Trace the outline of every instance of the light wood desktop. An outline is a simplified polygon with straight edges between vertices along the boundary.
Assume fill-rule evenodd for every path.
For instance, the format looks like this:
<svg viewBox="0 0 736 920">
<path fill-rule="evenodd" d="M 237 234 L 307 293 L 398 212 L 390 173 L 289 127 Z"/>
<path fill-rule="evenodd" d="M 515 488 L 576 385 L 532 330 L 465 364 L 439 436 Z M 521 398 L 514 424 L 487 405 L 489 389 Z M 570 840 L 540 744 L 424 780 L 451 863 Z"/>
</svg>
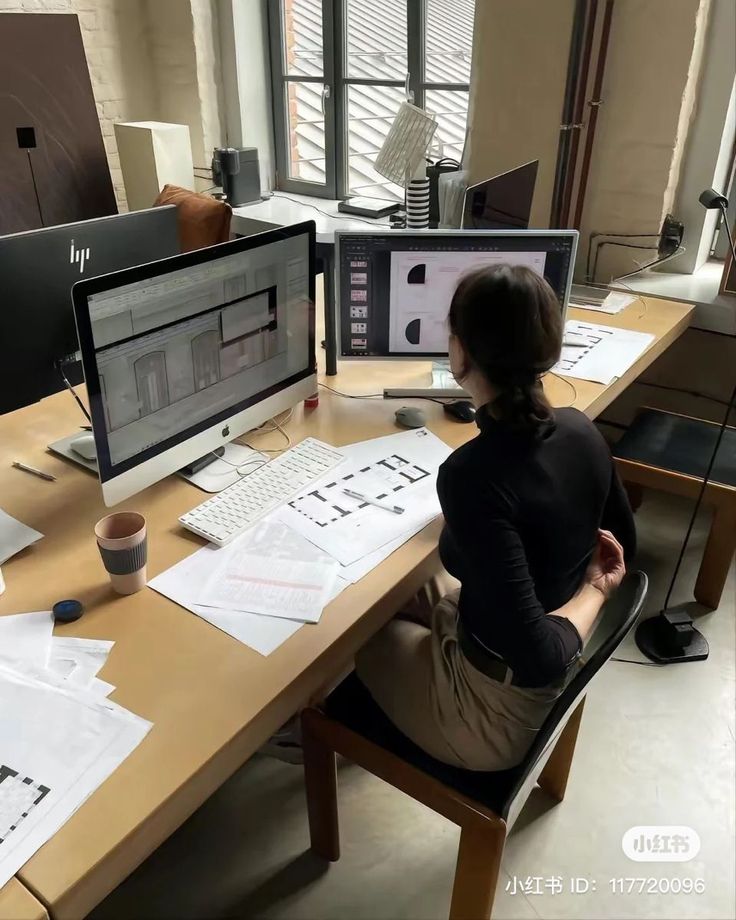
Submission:
<svg viewBox="0 0 736 920">
<path fill-rule="evenodd" d="M 269 657 L 263 657 L 148 588 L 130 598 L 113 596 L 96 549 L 92 525 L 106 512 L 95 477 L 46 451 L 44 446 L 85 421 L 68 393 L 62 393 L 0 419 L 0 492 L 2 508 L 45 534 L 44 539 L 3 566 L 8 591 L 0 599 L 0 614 L 47 609 L 57 600 L 76 597 L 85 605 L 85 616 L 57 633 L 116 640 L 102 677 L 118 687 L 112 698 L 155 724 L 144 742 L 78 812 L 17 874 L 49 909 L 52 917 L 79 920 L 162 842 L 290 716 L 346 666 L 355 652 L 418 588 L 436 564 L 441 521 L 435 521 L 329 606 L 317 626 L 305 626 Z M 546 386 L 554 405 L 574 405 L 594 418 L 686 329 L 691 311 L 689 305 L 647 299 L 614 318 L 571 310 L 571 316 L 655 333 L 656 341 L 625 376 L 610 386 L 547 377 Z M 309 412 L 297 407 L 287 429 L 294 442 L 310 434 L 337 446 L 396 431 L 393 412 L 401 403 L 379 399 L 345 399 L 321 388 L 319 408 Z M 203 544 L 178 525 L 178 516 L 205 499 L 194 487 L 173 476 L 117 507 L 144 512 L 149 527 L 149 577 L 157 574 Z M 429 366 L 416 363 L 342 363 L 338 376 L 328 378 L 329 385 L 353 395 L 380 393 L 385 385 L 410 385 Z M 435 403 L 406 400 L 425 409 L 428 427 L 454 448 L 476 434 L 476 426 L 454 422 Z M 57 482 L 46 482 L 9 466 L 16 459 L 57 475 Z M 247 438 L 255 446 L 281 447 L 278 431 Z M 0 900 L 0 919 L 13 917 Z"/>
<path fill-rule="evenodd" d="M 12 878 L 0 891 L 0 917 L 4 920 L 48 920 L 49 915 L 45 908 L 27 889 L 17 878 Z"/>
</svg>

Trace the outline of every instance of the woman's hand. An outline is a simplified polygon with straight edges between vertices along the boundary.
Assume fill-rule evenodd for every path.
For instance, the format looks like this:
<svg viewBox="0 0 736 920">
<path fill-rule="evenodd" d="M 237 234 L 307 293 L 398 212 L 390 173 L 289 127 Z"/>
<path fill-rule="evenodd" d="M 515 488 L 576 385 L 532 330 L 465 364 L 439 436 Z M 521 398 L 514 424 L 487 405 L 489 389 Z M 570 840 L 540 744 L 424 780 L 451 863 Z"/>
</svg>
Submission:
<svg viewBox="0 0 736 920">
<path fill-rule="evenodd" d="M 620 584 L 626 572 L 623 549 L 610 531 L 599 530 L 597 547 L 586 572 L 585 583 L 592 585 L 607 599 Z"/>
</svg>

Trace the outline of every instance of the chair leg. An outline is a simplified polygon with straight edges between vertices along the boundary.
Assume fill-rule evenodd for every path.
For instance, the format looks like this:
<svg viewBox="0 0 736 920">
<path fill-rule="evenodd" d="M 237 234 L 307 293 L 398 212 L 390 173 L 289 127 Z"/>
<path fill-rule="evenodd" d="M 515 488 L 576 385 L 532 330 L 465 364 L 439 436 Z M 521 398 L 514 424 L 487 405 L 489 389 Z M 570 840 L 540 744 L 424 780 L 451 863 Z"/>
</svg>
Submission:
<svg viewBox="0 0 736 920">
<path fill-rule="evenodd" d="M 538 779 L 538 785 L 558 802 L 562 801 L 564 797 L 584 706 L 585 698 L 583 697 L 568 721 L 558 739 L 553 750 Z"/>
<path fill-rule="evenodd" d="M 449 916 L 450 920 L 488 920 L 491 915 L 506 834 L 505 825 L 489 825 L 487 830 L 476 827 L 462 827 Z"/>
<path fill-rule="evenodd" d="M 308 732 L 307 726 L 304 721 L 302 742 L 304 761 L 304 770 L 311 848 L 317 855 L 329 861 L 337 861 L 340 857 L 337 794 L 336 753 Z"/>
<path fill-rule="evenodd" d="M 715 610 L 720 604 L 722 594 L 736 549 L 736 511 L 730 506 L 715 507 L 712 522 L 694 591 L 695 598 L 701 605 Z"/>
</svg>

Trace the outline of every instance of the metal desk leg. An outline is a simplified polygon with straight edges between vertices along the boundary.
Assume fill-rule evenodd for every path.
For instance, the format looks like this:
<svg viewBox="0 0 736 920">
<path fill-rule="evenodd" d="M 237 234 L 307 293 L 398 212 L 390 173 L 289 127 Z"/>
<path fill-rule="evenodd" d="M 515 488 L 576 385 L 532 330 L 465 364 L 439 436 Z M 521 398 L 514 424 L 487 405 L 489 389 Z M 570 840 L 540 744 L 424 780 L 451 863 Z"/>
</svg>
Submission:
<svg viewBox="0 0 736 920">
<path fill-rule="evenodd" d="M 336 327 L 334 277 L 335 266 L 334 259 L 334 245 L 326 244 L 318 244 L 317 253 L 322 265 L 324 293 L 326 375 L 333 376 L 337 374 L 337 331 Z"/>
</svg>

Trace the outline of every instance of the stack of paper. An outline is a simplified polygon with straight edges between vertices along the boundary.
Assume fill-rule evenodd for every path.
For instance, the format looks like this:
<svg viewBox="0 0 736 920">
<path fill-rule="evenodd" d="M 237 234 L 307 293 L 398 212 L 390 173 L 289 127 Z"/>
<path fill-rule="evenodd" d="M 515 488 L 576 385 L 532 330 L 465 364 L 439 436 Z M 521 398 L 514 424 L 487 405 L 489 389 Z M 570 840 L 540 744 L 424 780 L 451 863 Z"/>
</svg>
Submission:
<svg viewBox="0 0 736 920">
<path fill-rule="evenodd" d="M 270 517 L 261 521 L 227 546 L 220 548 L 210 544 L 200 549 L 150 581 L 149 586 L 157 591 L 263 655 L 271 653 L 302 626 L 302 622 L 280 617 L 265 616 L 232 608 L 224 609 L 200 604 L 204 586 L 209 582 L 213 574 L 241 555 L 249 554 L 287 562 L 331 562 L 330 557 L 300 536 Z M 350 582 L 338 575 L 335 579 L 328 601 L 337 596 Z"/>
<path fill-rule="evenodd" d="M 19 552 L 42 538 L 43 534 L 24 524 L 0 509 L 0 565 Z"/>
<path fill-rule="evenodd" d="M 317 623 L 330 596 L 337 574 L 338 564 L 334 560 L 324 561 L 283 560 L 247 553 L 231 554 L 213 573 L 204 586 L 198 599 L 200 605 L 219 609 L 240 611 L 302 622 Z"/>
<path fill-rule="evenodd" d="M 450 448 L 424 428 L 341 447 L 347 462 L 222 549 L 206 546 L 152 580 L 148 585 L 265 656 L 270 654 L 306 622 L 316 622 L 323 607 L 350 584 L 362 578 L 441 512 L 435 489 L 438 467 L 451 452 Z M 404 513 L 396 514 L 344 494 L 344 488 L 402 507 Z"/>
<path fill-rule="evenodd" d="M 638 359 L 654 340 L 655 335 L 623 329 L 568 320 L 565 325 L 565 340 L 574 344 L 563 345 L 560 359 L 552 370 L 559 375 L 601 383 L 607 385 L 623 375 Z"/>
<path fill-rule="evenodd" d="M 107 697 L 116 688 L 96 676 L 105 663 L 114 643 L 107 640 L 94 640 L 66 637 L 56 637 L 52 635 L 54 620 L 50 611 L 42 611 L 0 617 L 0 664 L 32 673 L 39 680 L 88 691 L 99 697 Z"/>
<path fill-rule="evenodd" d="M 638 296 L 621 292 L 611 291 L 607 295 L 603 301 L 598 304 L 592 303 L 588 304 L 576 303 L 571 304 L 574 308 L 604 313 L 611 315 L 617 314 L 639 298 Z"/>
<path fill-rule="evenodd" d="M 101 696 L 96 676 L 113 643 L 52 637 L 53 619 L 49 611 L 38 612 L 0 617 L 0 844 L 0 887 L 4 885 L 136 748 L 151 728 L 151 724 Z"/>
</svg>

